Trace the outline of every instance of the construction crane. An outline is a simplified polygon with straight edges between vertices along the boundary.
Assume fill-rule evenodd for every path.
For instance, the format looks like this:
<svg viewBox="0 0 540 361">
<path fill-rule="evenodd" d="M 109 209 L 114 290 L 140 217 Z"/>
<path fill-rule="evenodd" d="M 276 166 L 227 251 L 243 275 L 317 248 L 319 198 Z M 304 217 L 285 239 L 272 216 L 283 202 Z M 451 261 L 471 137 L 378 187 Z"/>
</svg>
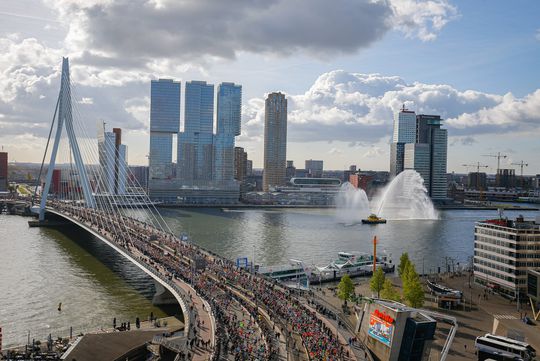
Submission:
<svg viewBox="0 0 540 361">
<path fill-rule="evenodd" d="M 524 163 L 523 159 L 520 163 L 511 163 L 511 165 L 519 165 L 520 167 L 520 173 L 521 183 L 521 187 L 523 190 L 523 185 L 524 181 L 523 176 L 523 168 L 528 166 L 528 163 Z"/>
<path fill-rule="evenodd" d="M 483 155 L 481 156 L 488 157 L 492 157 L 497 158 L 497 174 L 499 173 L 500 165 L 500 159 L 503 158 L 507 158 L 507 155 L 501 154 L 501 152 L 499 152 L 495 155 L 493 154 Z"/>
<path fill-rule="evenodd" d="M 470 167 L 476 167 L 477 172 L 476 173 L 476 189 L 480 192 L 479 196 L 479 200 L 482 201 L 483 199 L 483 189 L 481 189 L 480 184 L 480 168 L 487 168 L 490 166 L 482 164 L 479 162 L 476 163 L 478 164 L 463 164 L 462 166 L 469 168 Z"/>
<path fill-rule="evenodd" d="M 477 164 L 463 164 L 461 165 L 468 168 L 471 167 L 476 167 L 477 171 L 479 174 L 480 168 L 487 168 L 490 166 L 486 165 L 480 164 L 480 162 L 477 162 Z"/>
</svg>

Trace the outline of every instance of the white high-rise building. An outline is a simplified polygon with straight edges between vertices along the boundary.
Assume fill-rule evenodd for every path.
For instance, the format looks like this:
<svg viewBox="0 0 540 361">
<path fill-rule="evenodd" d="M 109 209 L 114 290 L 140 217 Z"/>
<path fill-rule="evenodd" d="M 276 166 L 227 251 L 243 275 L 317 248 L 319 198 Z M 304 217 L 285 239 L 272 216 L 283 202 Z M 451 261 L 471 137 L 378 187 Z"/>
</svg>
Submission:
<svg viewBox="0 0 540 361">
<path fill-rule="evenodd" d="M 409 111 L 403 107 L 400 112 L 397 113 L 394 120 L 394 124 L 393 143 L 416 143 L 416 115 L 414 111 Z"/>
<path fill-rule="evenodd" d="M 400 112 L 397 113 L 394 120 L 394 132 L 391 146 L 390 165 L 390 172 L 391 176 L 395 177 L 404 170 L 404 150 L 405 144 L 416 142 L 416 115 L 414 111 L 410 111 L 403 107 Z"/>
</svg>

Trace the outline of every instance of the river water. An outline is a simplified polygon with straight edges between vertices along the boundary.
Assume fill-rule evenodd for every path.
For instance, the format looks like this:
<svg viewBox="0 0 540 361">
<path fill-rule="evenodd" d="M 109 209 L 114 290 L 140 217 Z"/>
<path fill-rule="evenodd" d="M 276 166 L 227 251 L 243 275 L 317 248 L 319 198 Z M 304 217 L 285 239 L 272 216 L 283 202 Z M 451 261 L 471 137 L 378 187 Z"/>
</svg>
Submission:
<svg viewBox="0 0 540 361">
<path fill-rule="evenodd" d="M 111 327 L 114 316 L 118 323 L 140 317 L 145 320 L 151 312 L 161 317 L 166 313 L 150 304 L 155 289 L 151 278 L 98 240 L 73 228 L 58 230 L 28 227 L 26 218 L 16 216 L 0 215 L 0 325 L 3 329 L 3 347 L 25 342 L 30 329 L 30 338 L 43 339 L 50 333 L 68 335 L 70 326 L 74 327 L 74 334 L 101 327 Z M 443 270 L 446 264 L 465 265 L 473 254 L 474 222 L 498 216 L 496 211 L 449 210 L 440 212 L 440 219 L 431 221 L 390 221 L 382 225 L 346 225 L 338 221 L 335 210 L 329 209 L 256 209 L 224 211 L 218 208 L 195 209 L 160 209 L 164 218 L 176 234 L 188 233 L 194 243 L 233 260 L 239 257 L 255 258 L 256 263 L 264 265 L 285 264 L 291 258 L 303 260 L 307 264 L 325 265 L 335 259 L 339 251 L 372 252 L 372 237 L 378 236 L 378 254 L 387 253 L 397 262 L 402 252 L 408 252 L 420 272 Z M 526 218 L 538 216 L 540 212 L 524 212 Z M 507 217 L 516 217 L 520 212 L 505 212 Z M 62 301 L 62 312 L 56 310 Z"/>
<path fill-rule="evenodd" d="M 146 319 L 151 312 L 158 316 L 164 316 L 165 312 L 151 305 L 151 298 L 155 291 L 152 279 L 130 262 L 119 256 L 111 248 L 92 237 L 71 227 L 59 231 L 51 229 L 27 227 L 28 218 L 1 214 L 0 219 L 0 326 L 3 332 L 3 347 L 26 343 L 29 330 L 31 338 L 45 340 L 48 334 L 67 336 L 72 326 L 74 335 L 101 327 L 111 328 L 114 316 L 118 324 L 130 320 L 133 324 L 136 317 Z M 60 313 L 57 307 L 62 303 Z"/>
</svg>

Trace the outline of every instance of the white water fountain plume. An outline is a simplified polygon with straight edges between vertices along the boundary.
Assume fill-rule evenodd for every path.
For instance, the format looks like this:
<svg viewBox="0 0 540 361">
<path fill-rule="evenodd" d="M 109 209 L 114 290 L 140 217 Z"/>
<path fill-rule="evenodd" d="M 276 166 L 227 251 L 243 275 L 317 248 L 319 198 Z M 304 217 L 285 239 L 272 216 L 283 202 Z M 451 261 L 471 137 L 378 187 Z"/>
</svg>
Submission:
<svg viewBox="0 0 540 361">
<path fill-rule="evenodd" d="M 370 202 L 364 190 L 355 188 L 351 183 L 347 182 L 342 185 L 340 191 L 336 196 L 335 202 L 336 206 L 336 216 L 340 223 L 349 224 L 354 224 L 359 223 L 373 213 L 382 218 L 389 220 L 401 220 L 420 219 L 433 220 L 438 219 L 438 215 L 424 185 L 424 181 L 420 174 L 413 170 L 405 170 L 397 176 Z"/>
<path fill-rule="evenodd" d="M 353 224 L 361 222 L 362 219 L 367 217 L 370 213 L 369 201 L 366 193 L 363 189 L 355 188 L 349 181 L 342 184 L 340 191 L 337 195 L 335 200 L 336 206 L 336 215 L 339 222 L 347 224 Z"/>
<path fill-rule="evenodd" d="M 426 219 L 431 220 L 438 219 L 438 214 L 434 207 L 432 202 L 428 195 L 423 179 L 418 172 L 411 170 L 405 170 L 393 179 L 383 190 L 380 197 L 377 202 L 372 202 L 377 205 L 372 209 L 378 216 L 387 219 L 395 220 L 418 219 Z"/>
</svg>

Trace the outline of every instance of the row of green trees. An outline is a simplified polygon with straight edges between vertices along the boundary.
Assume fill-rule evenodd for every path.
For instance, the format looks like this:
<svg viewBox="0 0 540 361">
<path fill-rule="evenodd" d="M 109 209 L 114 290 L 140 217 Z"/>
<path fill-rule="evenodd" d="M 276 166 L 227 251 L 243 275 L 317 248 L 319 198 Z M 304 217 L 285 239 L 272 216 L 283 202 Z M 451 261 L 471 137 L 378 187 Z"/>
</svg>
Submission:
<svg viewBox="0 0 540 361">
<path fill-rule="evenodd" d="M 406 303 L 410 306 L 415 308 L 422 307 L 425 299 L 423 290 L 419 275 L 416 271 L 415 266 L 409 259 L 408 253 L 403 253 L 400 258 L 400 262 L 398 266 L 398 274 L 402 282 L 402 296 L 389 279 L 387 279 L 382 268 L 377 268 L 370 281 L 370 287 L 373 292 L 377 292 L 378 298 L 381 298 Z"/>
</svg>

